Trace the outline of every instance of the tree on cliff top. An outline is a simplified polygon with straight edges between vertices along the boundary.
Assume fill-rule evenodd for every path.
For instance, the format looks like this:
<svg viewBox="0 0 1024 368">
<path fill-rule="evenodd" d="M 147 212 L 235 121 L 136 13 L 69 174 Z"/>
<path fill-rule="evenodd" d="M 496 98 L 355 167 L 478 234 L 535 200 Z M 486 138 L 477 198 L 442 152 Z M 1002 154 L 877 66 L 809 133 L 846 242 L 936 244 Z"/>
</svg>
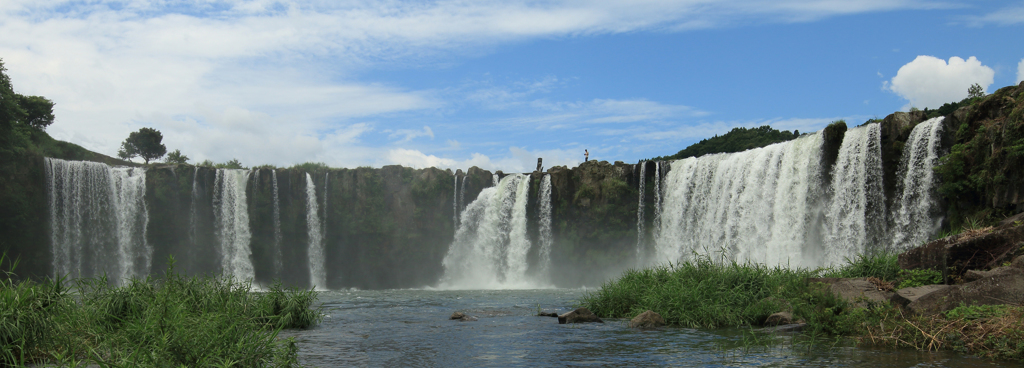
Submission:
<svg viewBox="0 0 1024 368">
<path fill-rule="evenodd" d="M 143 158 L 146 164 L 151 160 L 157 159 L 164 156 L 166 152 L 166 147 L 162 143 L 162 134 L 158 131 L 152 128 L 141 128 L 139 131 L 130 133 L 129 137 L 122 143 L 122 148 L 118 151 L 118 156 L 123 159 L 128 160 L 137 156 Z"/>
<path fill-rule="evenodd" d="M 763 147 L 772 144 L 792 140 L 799 136 L 799 132 L 779 131 L 766 125 L 755 128 L 746 128 L 738 127 L 723 135 L 703 140 L 687 147 L 674 155 L 655 158 L 651 160 L 676 160 L 691 157 L 698 157 L 706 154 L 739 152 L 754 148 Z"/>
<path fill-rule="evenodd" d="M 189 157 L 181 153 L 179 148 L 167 154 L 165 161 L 166 163 L 179 164 L 187 164 Z"/>
</svg>

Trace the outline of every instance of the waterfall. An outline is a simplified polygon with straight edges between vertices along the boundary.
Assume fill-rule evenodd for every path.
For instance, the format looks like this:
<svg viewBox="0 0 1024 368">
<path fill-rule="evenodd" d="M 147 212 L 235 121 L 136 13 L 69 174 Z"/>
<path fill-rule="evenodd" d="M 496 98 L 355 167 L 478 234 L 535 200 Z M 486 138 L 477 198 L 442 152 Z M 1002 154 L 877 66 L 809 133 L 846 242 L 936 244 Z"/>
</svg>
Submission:
<svg viewBox="0 0 1024 368">
<path fill-rule="evenodd" d="M 148 214 L 145 201 L 145 168 L 113 168 L 100 163 L 45 158 L 45 172 L 50 211 L 52 262 L 54 276 L 89 277 L 107 276 L 116 284 L 133 277 L 149 275 L 152 251 L 146 240 L 146 228 L 148 224 Z"/>
<path fill-rule="evenodd" d="M 545 174 L 542 180 L 539 192 L 540 205 L 539 218 L 539 233 L 540 247 L 539 254 L 541 270 L 541 275 L 545 275 L 550 268 L 550 254 L 553 241 L 551 223 L 552 208 L 551 203 L 551 196 L 552 190 L 550 174 Z"/>
<path fill-rule="evenodd" d="M 197 165 L 194 170 L 191 192 L 190 219 L 189 231 L 190 241 L 193 248 L 197 246 L 197 216 L 196 212 L 197 198 L 197 180 L 199 168 Z"/>
<path fill-rule="evenodd" d="M 309 242 L 308 247 L 308 252 L 310 279 L 311 286 L 321 289 L 326 288 L 326 276 L 324 268 L 324 251 L 322 240 L 321 224 L 319 219 L 315 185 L 312 178 L 309 173 L 306 174 L 307 213 L 306 217 Z"/>
<path fill-rule="evenodd" d="M 941 228 L 942 213 L 935 200 L 936 177 L 933 168 L 937 165 L 940 154 L 941 137 L 943 117 L 937 117 L 921 123 L 914 127 L 904 148 L 900 164 L 898 177 L 903 179 L 899 182 L 898 195 L 894 205 L 892 228 L 892 245 L 890 250 L 903 251 L 927 241 Z"/>
<path fill-rule="evenodd" d="M 497 187 L 499 184 L 500 179 L 497 173 L 493 173 L 495 174 L 492 174 L 492 186 Z"/>
<path fill-rule="evenodd" d="M 274 260 L 274 275 L 280 278 L 283 266 L 282 261 L 283 254 L 281 241 L 282 239 L 280 213 L 280 205 L 278 183 L 276 172 L 276 168 L 272 172 L 273 194 L 273 199 L 274 203 L 273 207 L 274 237 L 275 241 L 274 246 L 275 257 Z"/>
<path fill-rule="evenodd" d="M 645 224 L 644 222 L 646 181 L 646 161 L 641 161 L 639 165 L 638 201 L 637 218 L 637 231 L 636 260 L 638 267 L 641 265 L 642 251 L 643 245 Z"/>
<path fill-rule="evenodd" d="M 529 194 L 529 177 L 521 174 L 513 174 L 501 179 L 497 186 L 483 189 L 478 198 L 468 205 L 462 213 L 462 221 L 443 261 L 445 272 L 440 287 L 463 289 L 525 288 L 537 287 L 527 274 L 527 254 L 531 246 L 527 231 L 526 206 Z"/>
<path fill-rule="evenodd" d="M 461 187 L 459 190 L 459 201 L 458 203 L 460 204 L 457 210 L 459 213 L 466 205 L 465 199 L 466 181 L 466 175 L 464 175 L 463 178 L 462 182 Z"/>
<path fill-rule="evenodd" d="M 454 175 L 453 194 L 453 227 L 457 228 L 458 224 L 458 209 L 459 205 L 458 196 L 458 174 Z"/>
<path fill-rule="evenodd" d="M 655 248 L 656 262 L 676 262 L 698 255 L 718 260 L 749 261 L 771 265 L 814 266 L 814 260 L 806 260 L 802 251 L 816 232 L 814 226 L 820 214 L 814 203 L 814 192 L 820 190 L 820 165 L 823 140 L 819 133 L 790 141 L 732 154 L 714 154 L 671 162 L 671 169 L 665 177 L 663 202 Z"/>
<path fill-rule="evenodd" d="M 323 215 L 321 221 L 321 230 L 322 238 L 326 238 L 327 231 L 328 207 L 328 199 L 329 181 L 330 171 L 326 171 L 325 174 L 324 188 L 323 201 Z"/>
<path fill-rule="evenodd" d="M 884 194 L 882 184 L 882 169 L 880 139 L 880 124 L 871 124 L 866 126 L 853 129 L 846 132 L 832 173 L 833 177 L 830 189 L 831 199 L 826 213 L 824 261 L 828 265 L 842 264 L 847 259 L 869 251 L 869 245 L 880 244 L 882 232 L 884 228 Z"/>
<path fill-rule="evenodd" d="M 654 186 L 655 202 L 653 228 L 654 232 L 652 236 L 656 241 L 660 227 L 661 219 L 662 194 L 661 187 L 661 161 L 655 161 L 655 177 Z"/>
<path fill-rule="evenodd" d="M 217 238 L 221 257 L 222 275 L 231 276 L 238 280 L 251 280 L 254 274 L 251 259 L 250 241 L 251 237 L 246 196 L 246 187 L 248 179 L 248 171 L 239 169 L 217 169 L 216 174 L 213 204 Z"/>
</svg>

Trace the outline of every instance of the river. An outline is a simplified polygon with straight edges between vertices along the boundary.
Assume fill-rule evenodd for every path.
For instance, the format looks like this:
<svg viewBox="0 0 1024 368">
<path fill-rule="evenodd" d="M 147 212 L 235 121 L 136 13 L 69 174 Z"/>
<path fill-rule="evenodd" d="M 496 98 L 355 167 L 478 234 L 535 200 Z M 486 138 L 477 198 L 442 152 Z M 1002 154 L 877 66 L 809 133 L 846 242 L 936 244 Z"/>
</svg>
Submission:
<svg viewBox="0 0 1024 368">
<path fill-rule="evenodd" d="M 280 336 L 297 338 L 301 362 L 309 366 L 325 367 L 346 366 L 391 367 L 456 367 L 621 366 L 732 367 L 736 366 L 803 367 L 1020 367 L 1016 362 L 996 362 L 949 352 L 921 352 L 904 349 L 858 348 L 845 344 L 834 345 L 825 343 L 810 345 L 795 340 L 790 336 L 777 337 L 772 345 L 751 348 L 742 342 L 750 329 L 737 328 L 712 330 L 670 327 L 651 330 L 628 329 L 626 320 L 608 320 L 602 324 L 559 325 L 556 318 L 535 316 L 539 310 L 566 313 L 587 291 L 583 289 L 547 289 L 542 290 L 413 290 L 325 291 L 320 294 L 325 316 L 323 322 L 313 329 L 281 331 Z M 466 322 L 448 320 L 455 310 L 474 316 L 479 320 Z"/>
</svg>

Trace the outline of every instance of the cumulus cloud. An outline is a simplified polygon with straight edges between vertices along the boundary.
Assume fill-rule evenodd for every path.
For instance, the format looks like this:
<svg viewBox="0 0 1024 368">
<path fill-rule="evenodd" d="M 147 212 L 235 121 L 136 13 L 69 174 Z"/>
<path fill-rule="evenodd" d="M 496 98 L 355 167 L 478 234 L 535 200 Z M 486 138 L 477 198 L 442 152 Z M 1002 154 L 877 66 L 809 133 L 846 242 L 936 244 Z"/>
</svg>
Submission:
<svg viewBox="0 0 1024 368">
<path fill-rule="evenodd" d="M 922 55 L 902 66 L 888 84 L 888 89 L 909 101 L 905 109 L 912 107 L 925 108 L 937 108 L 945 103 L 957 101 L 967 97 L 969 87 L 976 83 L 987 89 L 994 81 L 994 69 L 983 65 L 974 55 L 965 60 L 959 57 L 951 57 L 948 62 L 935 57 Z"/>
</svg>

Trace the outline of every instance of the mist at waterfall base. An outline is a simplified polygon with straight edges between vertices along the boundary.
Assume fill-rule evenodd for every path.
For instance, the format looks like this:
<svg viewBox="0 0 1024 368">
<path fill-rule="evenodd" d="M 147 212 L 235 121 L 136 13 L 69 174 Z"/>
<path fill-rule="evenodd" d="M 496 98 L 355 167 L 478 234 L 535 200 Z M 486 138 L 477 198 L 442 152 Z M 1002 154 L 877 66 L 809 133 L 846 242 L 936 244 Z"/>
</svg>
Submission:
<svg viewBox="0 0 1024 368">
<path fill-rule="evenodd" d="M 447 250 L 432 256 L 441 265 L 412 261 L 413 267 L 380 272 L 431 289 L 520 289 L 595 286 L 629 268 L 684 261 L 696 257 L 790 267 L 834 266 L 865 252 L 904 250 L 934 237 L 942 222 L 940 206 L 936 203 L 934 166 L 940 154 L 941 117 L 916 125 L 904 147 L 895 199 L 885 200 L 878 123 L 847 130 L 834 165 L 825 166 L 822 133 L 808 134 L 794 140 L 732 154 L 715 154 L 669 162 L 643 162 L 634 166 L 638 191 L 635 248 L 623 254 L 635 254 L 600 268 L 558 261 L 558 232 L 552 230 L 552 174 L 493 174 L 474 197 L 466 194 L 468 175 L 453 175 L 450 192 L 442 194 L 450 210 L 451 229 L 429 229 Z M 172 255 L 179 261 L 179 270 L 191 274 L 220 274 L 261 283 L 279 279 L 288 285 L 345 290 L 357 281 L 372 288 L 373 280 L 353 280 L 365 260 L 396 249 L 374 249 L 371 237 L 339 234 L 338 224 L 355 229 L 375 225 L 359 221 L 370 211 L 388 211 L 379 217 L 411 215 L 377 207 L 350 208 L 327 201 L 332 187 L 331 172 L 311 173 L 291 170 L 281 182 L 278 170 L 194 169 L 165 178 L 189 198 L 176 202 L 166 199 L 172 196 L 148 186 L 145 168 L 115 168 L 96 163 L 46 159 L 47 188 L 49 193 L 53 273 L 75 277 L 106 276 L 115 282 L 150 275 Z M 581 273 L 597 283 L 564 284 L 561 276 Z M 181 207 L 178 202 L 191 207 L 170 213 L 188 213 L 184 217 L 165 214 L 164 207 Z M 334 190 L 334 196 L 359 196 Z M 154 247 L 153 243 L 172 243 L 176 246 Z M 360 179 L 340 176 L 337 181 Z M 147 235 L 147 228 L 162 229 Z M 158 199 L 147 206 L 150 195 Z"/>
</svg>

